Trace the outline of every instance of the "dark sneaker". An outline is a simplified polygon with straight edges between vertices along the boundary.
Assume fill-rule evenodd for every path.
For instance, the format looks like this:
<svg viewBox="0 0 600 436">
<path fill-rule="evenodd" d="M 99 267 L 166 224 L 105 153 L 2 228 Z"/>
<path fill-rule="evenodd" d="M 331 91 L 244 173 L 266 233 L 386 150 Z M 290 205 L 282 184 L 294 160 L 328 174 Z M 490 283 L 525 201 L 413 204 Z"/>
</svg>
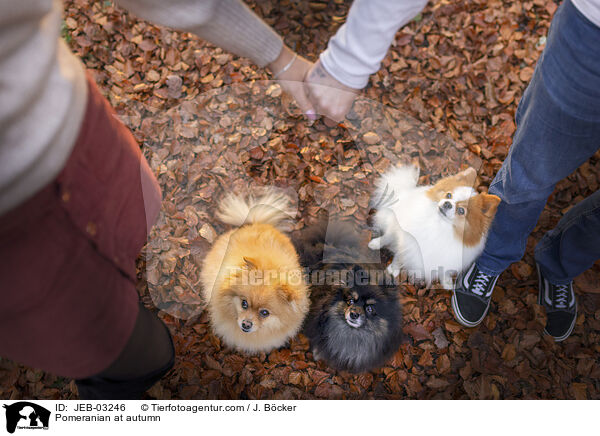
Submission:
<svg viewBox="0 0 600 436">
<path fill-rule="evenodd" d="M 493 290 L 499 276 L 487 275 L 479 270 L 474 262 L 464 274 L 459 274 L 456 280 L 453 291 L 451 302 L 455 317 L 458 322 L 464 326 L 469 327 L 474 327 L 481 323 L 487 314 L 489 307 Z"/>
<path fill-rule="evenodd" d="M 556 342 L 564 341 L 571 333 L 575 325 L 577 314 L 577 306 L 575 296 L 571 282 L 564 285 L 556 285 L 549 282 L 542 274 L 539 265 L 536 263 L 539 282 L 538 303 L 546 308 L 547 318 L 547 323 L 544 332 L 553 337 Z"/>
</svg>

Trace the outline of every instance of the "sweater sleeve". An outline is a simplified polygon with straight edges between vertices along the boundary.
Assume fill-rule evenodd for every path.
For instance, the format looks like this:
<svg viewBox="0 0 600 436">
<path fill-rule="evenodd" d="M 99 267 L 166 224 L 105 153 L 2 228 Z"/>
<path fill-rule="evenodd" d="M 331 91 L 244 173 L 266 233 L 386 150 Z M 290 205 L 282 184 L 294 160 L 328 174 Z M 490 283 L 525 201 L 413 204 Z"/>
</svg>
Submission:
<svg viewBox="0 0 600 436">
<path fill-rule="evenodd" d="M 259 66 L 263 67 L 276 59 L 280 53 L 283 45 L 282 38 L 247 6 L 240 0 L 115 0 L 119 4 L 141 18 L 176 29 L 193 33 L 217 46 L 237 55 L 249 58 Z"/>
<path fill-rule="evenodd" d="M 425 7 L 427 0 L 354 0 L 346 21 L 329 41 L 327 49 L 319 56 L 323 66 L 334 78 L 343 84 L 352 88 L 359 89 L 365 87 L 368 82 L 369 76 L 377 71 L 393 40 L 396 32 L 413 18 Z"/>
</svg>

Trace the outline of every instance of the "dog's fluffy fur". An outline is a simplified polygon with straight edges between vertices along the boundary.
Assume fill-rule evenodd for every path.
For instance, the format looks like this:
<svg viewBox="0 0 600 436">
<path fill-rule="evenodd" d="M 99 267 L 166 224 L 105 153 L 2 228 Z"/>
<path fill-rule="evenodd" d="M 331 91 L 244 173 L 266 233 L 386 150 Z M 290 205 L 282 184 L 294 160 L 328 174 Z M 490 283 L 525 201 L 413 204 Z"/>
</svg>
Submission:
<svg viewBox="0 0 600 436">
<path fill-rule="evenodd" d="M 475 189 L 478 181 L 476 171 L 472 168 L 442 179 L 432 186 L 417 186 L 419 170 L 411 165 L 391 168 L 376 183 L 376 188 L 371 200 L 371 205 L 376 211 L 372 216 L 372 224 L 382 235 L 370 241 L 369 246 L 373 251 L 387 246 L 394 254 L 394 258 L 387 270 L 394 275 L 398 275 L 402 269 L 406 270 L 409 278 L 424 280 L 428 286 L 435 280 L 439 280 L 444 288 L 450 289 L 452 285 L 452 276 L 468 267 L 483 251 L 488 231 L 500 200 L 497 196 L 484 193 L 478 193 Z"/>
<path fill-rule="evenodd" d="M 328 226 L 323 222 L 304 231 L 295 241 L 303 265 L 308 268 L 311 287 L 311 308 L 303 331 L 309 339 L 314 357 L 325 361 L 333 368 L 357 373 L 371 370 L 384 364 L 397 350 L 401 341 L 401 310 L 397 288 L 393 283 L 393 279 L 385 270 L 385 265 L 361 243 L 359 235 L 355 227 L 347 223 L 339 223 Z M 363 263 L 370 256 L 369 262 Z"/>
<path fill-rule="evenodd" d="M 283 345 L 298 332 L 309 309 L 309 293 L 299 264 L 298 257 L 290 238 L 281 231 L 287 228 L 286 223 L 292 215 L 289 198 L 271 188 L 258 198 L 251 197 L 247 199 L 231 194 L 221 202 L 217 216 L 222 221 L 236 227 L 218 238 L 204 260 L 201 276 L 204 296 L 207 302 L 211 326 L 216 333 L 227 345 L 248 353 L 265 352 Z"/>
</svg>

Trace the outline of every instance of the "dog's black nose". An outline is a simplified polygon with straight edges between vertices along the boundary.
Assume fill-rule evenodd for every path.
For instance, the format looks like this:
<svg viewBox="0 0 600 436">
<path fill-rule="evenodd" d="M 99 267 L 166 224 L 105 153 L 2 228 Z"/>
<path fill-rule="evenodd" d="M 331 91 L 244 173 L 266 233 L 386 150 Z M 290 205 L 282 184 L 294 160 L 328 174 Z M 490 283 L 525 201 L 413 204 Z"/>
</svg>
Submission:
<svg viewBox="0 0 600 436">
<path fill-rule="evenodd" d="M 452 204 L 449 202 L 447 201 L 443 203 L 442 206 L 443 209 L 450 209 L 452 208 Z"/>
<path fill-rule="evenodd" d="M 241 322 L 241 327 L 244 332 L 248 332 L 252 329 L 253 323 L 250 321 L 245 320 Z"/>
<path fill-rule="evenodd" d="M 350 318 L 354 320 L 358 319 L 360 316 L 357 312 L 353 311 L 351 311 L 350 314 Z"/>
</svg>

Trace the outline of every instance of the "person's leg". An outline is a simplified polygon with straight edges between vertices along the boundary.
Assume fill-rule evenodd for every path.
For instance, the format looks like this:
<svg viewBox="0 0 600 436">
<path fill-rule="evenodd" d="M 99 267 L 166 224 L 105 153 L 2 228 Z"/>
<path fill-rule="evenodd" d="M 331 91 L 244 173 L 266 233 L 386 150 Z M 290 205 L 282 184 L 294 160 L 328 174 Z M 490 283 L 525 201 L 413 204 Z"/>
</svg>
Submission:
<svg viewBox="0 0 600 436">
<path fill-rule="evenodd" d="M 590 22 L 567 0 L 560 6 L 553 20 L 547 41 L 547 45 L 537 64 L 535 73 L 519 105 L 516 118 L 517 128 L 509 154 L 488 190 L 502 199 L 488 237 L 484 252 L 476 263 L 480 270 L 491 275 L 498 275 L 512 263 L 521 259 L 525 250 L 527 238 L 535 226 L 549 196 L 552 192 L 556 183 L 574 171 L 600 148 L 600 45 L 596 43 L 600 37 L 600 29 Z"/>
<path fill-rule="evenodd" d="M 175 354 L 170 333 L 162 321 L 140 303 L 139 311 L 134 329 L 124 349 L 116 360 L 106 369 L 94 376 L 83 379 L 76 380 L 80 398 L 87 400 L 114 400 L 137 399 L 172 368 Z"/>
<path fill-rule="evenodd" d="M 566 0 L 558 9 L 552 22 L 545 49 L 538 62 L 531 82 L 527 88 L 517 110 L 517 127 L 509 153 L 488 191 L 500 197 L 501 201 L 490 230 L 484 251 L 472 269 L 457 278 L 452 304 L 457 319 L 464 325 L 471 327 L 480 323 L 486 315 L 497 276 L 512 263 L 521 259 L 524 253 L 527 239 L 557 182 L 571 173 L 592 155 L 600 147 L 600 55 L 600 29 L 584 17 L 570 1 Z"/>
<path fill-rule="evenodd" d="M 555 228 L 546 233 L 535 248 L 535 258 L 543 275 L 551 282 L 558 285 L 568 284 L 577 276 L 591 267 L 596 260 L 600 258 L 600 190 L 593 194 L 573 207 L 564 215 Z"/>
<path fill-rule="evenodd" d="M 147 239 L 148 229 L 160 209 L 160 189 L 133 136 L 118 119 L 92 80 L 88 77 L 88 98 L 85 117 L 71 155 L 57 178 L 28 200 L 0 217 L 0 311 L 0 356 L 68 378 L 89 380 L 95 378 L 96 387 L 86 390 L 86 382 L 79 383 L 82 398 L 134 398 L 171 366 L 172 348 L 169 334 L 161 321 L 139 305 L 139 296 L 136 290 L 136 258 Z M 97 387 L 106 378 L 112 388 Z"/>
<path fill-rule="evenodd" d="M 600 190 L 569 210 L 559 222 L 555 228 L 545 234 L 541 241 L 536 245 L 535 256 L 539 279 L 539 290 L 538 303 L 546 308 L 547 322 L 545 332 L 553 337 L 557 341 L 562 341 L 569 336 L 575 325 L 577 309 L 576 300 L 571 281 L 578 275 L 592 266 L 595 260 L 600 259 Z"/>
</svg>

